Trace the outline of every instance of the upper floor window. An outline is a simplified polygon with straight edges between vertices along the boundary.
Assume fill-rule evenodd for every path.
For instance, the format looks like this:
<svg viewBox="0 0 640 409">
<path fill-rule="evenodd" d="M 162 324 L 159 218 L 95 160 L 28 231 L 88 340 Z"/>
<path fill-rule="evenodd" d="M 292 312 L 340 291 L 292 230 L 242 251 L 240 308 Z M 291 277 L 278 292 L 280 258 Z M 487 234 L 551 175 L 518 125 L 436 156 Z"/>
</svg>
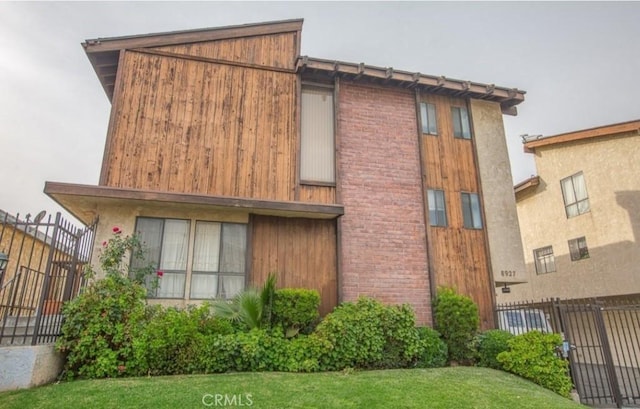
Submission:
<svg viewBox="0 0 640 409">
<path fill-rule="evenodd" d="M 422 102 L 420 105 L 420 113 L 421 117 L 422 133 L 437 135 L 438 133 L 437 129 L 436 108 L 434 104 Z"/>
<path fill-rule="evenodd" d="M 435 190 L 429 189 L 427 192 L 428 205 L 429 209 L 429 222 L 431 226 L 440 226 L 447 227 L 447 219 L 444 194 L 444 191 L 440 190 Z"/>
<path fill-rule="evenodd" d="M 545 247 L 533 250 L 534 259 L 536 271 L 538 275 L 552 272 L 556 272 L 555 259 L 552 246 Z"/>
<path fill-rule="evenodd" d="M 188 220 L 139 217 L 136 223 L 136 231 L 146 248 L 145 263 L 149 263 L 163 273 L 158 278 L 158 286 L 152 286 L 152 277 L 146 279 L 149 297 L 164 298 L 184 298 L 186 282 L 190 283 L 190 299 L 231 298 L 245 288 L 246 225 L 242 224 L 196 221 L 194 239 L 190 240 L 192 223 Z M 192 258 L 189 270 L 187 260 L 191 252 Z"/>
<path fill-rule="evenodd" d="M 478 194 L 474 193 L 461 193 L 461 197 L 464 227 L 471 229 L 482 229 L 482 219 L 481 215 L 479 198 Z"/>
<path fill-rule="evenodd" d="M 580 172 L 561 180 L 561 186 L 567 219 L 587 212 L 590 210 L 590 206 L 585 182 L 583 173 Z"/>
<path fill-rule="evenodd" d="M 316 86 L 303 86 L 301 100 L 301 129 L 300 180 L 304 182 L 335 183 L 335 162 L 334 117 L 333 89 Z"/>
<path fill-rule="evenodd" d="M 468 113 L 466 107 L 451 107 L 452 118 L 454 134 L 454 137 L 458 138 L 467 139 L 471 139 L 470 125 Z"/>
<path fill-rule="evenodd" d="M 582 259 L 589 258 L 589 253 L 588 248 L 585 236 L 570 240 L 569 239 L 568 243 L 570 255 L 572 261 L 577 261 Z"/>
</svg>

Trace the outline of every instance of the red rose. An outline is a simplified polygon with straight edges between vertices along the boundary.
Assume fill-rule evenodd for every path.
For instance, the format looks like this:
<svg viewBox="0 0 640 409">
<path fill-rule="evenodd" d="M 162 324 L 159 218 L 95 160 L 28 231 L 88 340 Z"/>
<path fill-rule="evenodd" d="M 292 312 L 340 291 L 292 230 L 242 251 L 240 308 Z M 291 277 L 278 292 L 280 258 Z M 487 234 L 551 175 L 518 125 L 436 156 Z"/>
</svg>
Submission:
<svg viewBox="0 0 640 409">
<path fill-rule="evenodd" d="M 116 226 L 115 225 L 112 229 L 113 233 L 116 234 L 120 234 L 122 232 L 120 228 Z"/>
<path fill-rule="evenodd" d="M 163 272 L 163 271 L 158 270 L 157 272 L 157 276 L 160 277 L 162 277 L 164 273 Z"/>
<path fill-rule="evenodd" d="M 103 241 L 102 244 L 103 247 L 106 247 L 107 245 L 107 241 Z"/>
</svg>

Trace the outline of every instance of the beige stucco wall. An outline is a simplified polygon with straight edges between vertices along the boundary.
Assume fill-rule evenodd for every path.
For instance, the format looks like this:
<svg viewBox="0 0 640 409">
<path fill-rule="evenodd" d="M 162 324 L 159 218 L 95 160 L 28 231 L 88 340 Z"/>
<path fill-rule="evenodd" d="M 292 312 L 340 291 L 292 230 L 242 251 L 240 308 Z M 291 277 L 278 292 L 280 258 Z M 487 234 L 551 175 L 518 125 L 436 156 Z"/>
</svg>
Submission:
<svg viewBox="0 0 640 409">
<path fill-rule="evenodd" d="M 247 212 L 239 211 L 214 210 L 210 207 L 174 204 L 155 204 L 151 202 L 147 202 L 136 205 L 129 202 L 120 203 L 114 201 L 111 205 L 101 204 L 96 210 L 100 217 L 97 228 L 93 251 L 92 264 L 96 270 L 98 279 L 102 274 L 99 268 L 99 258 L 104 242 L 113 236 L 113 227 L 121 228 L 123 235 L 132 235 L 135 230 L 136 217 L 140 216 L 166 218 L 189 219 L 193 225 L 196 220 L 244 223 L 248 223 L 249 216 Z M 200 304 L 202 300 L 191 301 L 187 299 L 173 299 L 157 300 L 149 299 L 149 304 L 157 303 L 170 306 L 184 307 L 189 304 Z M 187 298 L 190 293 L 190 280 L 185 281 L 185 294 Z M 195 229 L 191 228 L 190 243 L 194 240 Z M 188 264 L 192 263 L 192 258 L 188 256 Z M 187 269 L 191 270 L 191 265 L 187 265 Z"/>
<path fill-rule="evenodd" d="M 512 186 L 512 177 L 500 105 L 492 102 L 476 100 L 471 100 L 470 105 L 473 122 L 475 143 L 483 198 L 484 212 L 490 252 L 490 257 L 494 282 L 505 282 L 509 283 L 520 282 L 526 279 L 525 267 L 514 193 Z M 502 293 L 500 288 L 496 288 L 497 301 L 499 301 Z M 515 288 L 520 284 L 509 286 Z"/>
<path fill-rule="evenodd" d="M 519 194 L 517 205 L 529 284 L 515 287 L 508 298 L 512 300 L 536 299 L 547 297 L 576 298 L 629 294 L 640 292 L 640 197 L 640 136 L 635 132 L 622 136 L 594 138 L 586 140 L 537 148 L 535 156 L 540 185 L 523 194 Z M 590 204 L 590 212 L 567 219 L 559 180 L 581 171 L 584 175 Z M 553 245 L 557 272 L 540 275 L 536 274 L 533 256 L 533 249 Z M 586 236 L 590 258 L 576 261 L 570 260 L 568 240 Z"/>
</svg>

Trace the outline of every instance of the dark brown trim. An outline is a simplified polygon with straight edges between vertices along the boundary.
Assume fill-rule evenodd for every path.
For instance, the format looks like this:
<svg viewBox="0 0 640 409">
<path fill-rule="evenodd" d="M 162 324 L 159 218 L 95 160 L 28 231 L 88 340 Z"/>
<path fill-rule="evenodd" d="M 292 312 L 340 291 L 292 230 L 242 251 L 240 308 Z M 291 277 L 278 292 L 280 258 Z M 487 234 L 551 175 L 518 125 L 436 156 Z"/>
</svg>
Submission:
<svg viewBox="0 0 640 409">
<path fill-rule="evenodd" d="M 300 199 L 300 188 L 302 183 L 300 178 L 301 166 L 301 113 L 302 89 L 303 83 L 299 74 L 296 77 L 296 102 L 295 109 L 296 131 L 295 162 L 295 167 L 294 165 L 295 172 L 294 179 L 295 183 L 294 196 L 294 200 L 299 201 Z"/>
<path fill-rule="evenodd" d="M 197 56 L 183 54 L 163 51 L 155 49 L 151 49 L 136 48 L 129 51 L 152 55 L 185 60 L 202 62 L 214 64 L 224 65 L 261 70 L 281 72 L 284 73 L 295 74 L 296 70 L 292 69 L 270 66 L 241 62 Z"/>
<path fill-rule="evenodd" d="M 277 21 L 256 23 L 221 27 L 148 34 L 131 36 L 100 38 L 87 40 L 82 44 L 88 54 L 131 48 L 164 46 L 238 38 L 292 32 L 298 32 L 302 30 L 303 18 Z"/>
<path fill-rule="evenodd" d="M 338 117 L 339 113 L 340 81 L 340 77 L 335 77 L 334 82 L 334 163 L 336 188 L 335 193 L 335 203 L 342 203 L 341 165 L 339 144 L 341 140 Z M 336 220 L 336 234 L 335 238 L 336 242 L 336 291 L 338 305 L 344 301 L 342 284 L 343 280 L 342 257 L 341 247 L 342 241 L 342 219 L 341 217 Z"/>
<path fill-rule="evenodd" d="M 423 137 L 421 120 L 420 105 L 422 101 L 420 90 L 416 88 L 415 93 L 416 127 L 416 133 L 417 137 L 422 191 L 422 198 L 426 247 L 426 258 L 429 287 L 431 298 L 430 302 L 432 315 L 430 320 L 433 326 L 435 323 L 435 318 L 433 314 L 434 308 L 434 303 L 437 297 L 437 287 L 434 269 L 430 254 L 432 253 L 431 244 L 429 237 L 429 230 L 430 228 L 427 196 L 426 175 L 426 167 L 424 161 Z"/>
<path fill-rule="evenodd" d="M 72 184 L 46 181 L 44 192 L 72 213 L 77 213 L 60 201 L 61 198 L 72 199 L 76 197 L 83 197 L 94 200 L 99 199 L 127 200 L 192 205 L 202 205 L 239 210 L 253 210 L 253 214 L 260 211 L 273 215 L 296 217 L 335 218 L 343 214 L 344 210 L 343 206 L 334 204 L 317 204 L 311 203 L 278 201 L 244 198 L 220 196 L 211 196 L 194 194 L 119 188 L 114 187 Z"/>
<path fill-rule="evenodd" d="M 339 74 L 354 80 L 359 80 L 365 78 L 369 80 L 392 84 L 404 87 L 417 87 L 426 92 L 441 92 L 456 97 L 470 97 L 478 99 L 483 99 L 500 103 L 503 114 L 513 115 L 518 112 L 512 108 L 524 101 L 525 91 L 512 88 L 498 87 L 492 84 L 486 84 L 447 78 L 443 76 L 435 76 L 386 68 L 340 61 L 326 60 L 304 56 L 300 56 L 296 64 L 298 72 L 309 70 L 315 72 L 322 72 L 327 76 L 333 77 Z"/>
<path fill-rule="evenodd" d="M 247 241 L 245 255 L 245 289 L 251 284 L 253 284 L 252 280 L 253 258 L 253 231 L 255 220 L 255 214 L 249 214 L 249 218 L 247 226 L 247 234 L 246 239 Z"/>
<path fill-rule="evenodd" d="M 116 77 L 112 100 L 112 102 L 105 143 L 99 180 L 99 185 L 106 185 L 107 181 L 108 165 L 111 159 L 111 147 L 113 140 L 113 134 L 115 130 L 115 126 L 117 111 L 120 109 L 121 103 L 119 102 L 121 93 L 123 88 L 123 82 L 122 75 L 118 70 L 116 73 Z M 125 50 L 121 50 L 119 53 L 118 62 L 118 66 L 121 66 L 125 57 Z"/>
<path fill-rule="evenodd" d="M 335 182 L 327 182 L 315 181 L 301 180 L 299 183 L 300 185 L 311 186 L 336 187 L 337 183 Z"/>
</svg>

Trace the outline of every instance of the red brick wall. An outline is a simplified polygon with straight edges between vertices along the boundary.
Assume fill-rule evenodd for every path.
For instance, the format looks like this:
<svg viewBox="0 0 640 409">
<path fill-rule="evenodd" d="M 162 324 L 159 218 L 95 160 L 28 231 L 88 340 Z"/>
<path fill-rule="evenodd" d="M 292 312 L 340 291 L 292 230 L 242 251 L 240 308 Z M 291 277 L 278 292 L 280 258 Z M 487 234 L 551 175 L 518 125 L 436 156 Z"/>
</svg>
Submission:
<svg viewBox="0 0 640 409">
<path fill-rule="evenodd" d="M 414 92 L 409 91 L 341 82 L 339 89 L 337 114 L 338 122 L 338 182 L 339 202 L 345 205 L 345 215 L 340 219 L 341 227 L 341 277 L 340 288 L 343 301 L 355 300 L 361 295 L 372 296 L 386 303 L 409 303 L 414 306 L 419 324 L 431 324 L 431 307 L 427 263 L 424 218 Z"/>
</svg>

